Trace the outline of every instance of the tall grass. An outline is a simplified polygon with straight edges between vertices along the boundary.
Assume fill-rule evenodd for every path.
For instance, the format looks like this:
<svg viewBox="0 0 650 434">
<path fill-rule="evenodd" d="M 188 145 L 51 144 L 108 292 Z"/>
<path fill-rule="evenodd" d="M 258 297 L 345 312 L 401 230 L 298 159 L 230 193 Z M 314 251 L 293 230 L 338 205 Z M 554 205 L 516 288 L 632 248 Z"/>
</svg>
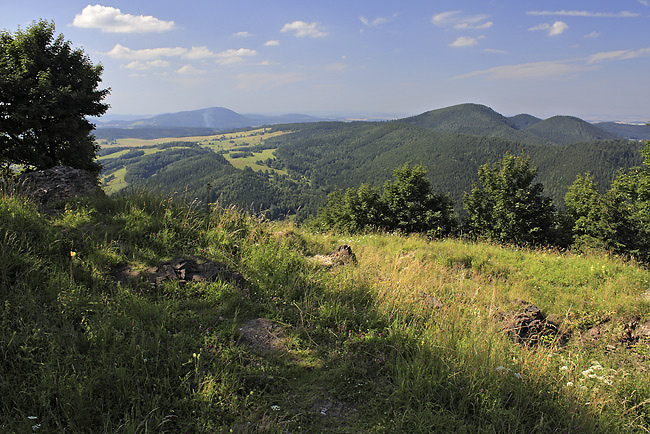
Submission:
<svg viewBox="0 0 650 434">
<path fill-rule="evenodd" d="M 616 345 L 627 321 L 648 322 L 648 303 L 643 297 L 650 274 L 638 265 L 597 252 L 579 255 L 568 252 L 518 249 L 454 240 L 431 242 L 423 238 L 378 234 L 343 239 L 336 234 L 311 234 L 288 223 L 268 223 L 228 207 L 200 208 L 141 192 L 116 198 L 70 201 L 59 215 L 43 215 L 30 199 L 7 192 L 0 197 L 0 370 L 0 430 L 4 432 L 140 433 L 149 432 L 478 432 L 482 433 L 645 432 L 650 424 L 650 382 L 644 374 L 647 346 Z M 244 277 L 240 283 L 226 279 L 182 285 L 171 281 L 154 288 L 146 281 L 126 285 L 114 282 L 109 273 L 123 263 L 143 271 L 165 260 L 192 254 L 218 262 Z M 535 304 L 558 324 L 565 337 L 530 345 L 514 343 L 498 321 L 499 314 L 519 309 L 519 299 Z M 266 317 L 286 334 L 281 350 L 259 352 L 242 338 L 240 328 L 251 319 Z M 308 258 L 345 243 L 352 246 L 360 265 L 323 268 Z M 580 339 L 591 327 L 601 324 L 603 333 L 597 342 Z"/>
</svg>

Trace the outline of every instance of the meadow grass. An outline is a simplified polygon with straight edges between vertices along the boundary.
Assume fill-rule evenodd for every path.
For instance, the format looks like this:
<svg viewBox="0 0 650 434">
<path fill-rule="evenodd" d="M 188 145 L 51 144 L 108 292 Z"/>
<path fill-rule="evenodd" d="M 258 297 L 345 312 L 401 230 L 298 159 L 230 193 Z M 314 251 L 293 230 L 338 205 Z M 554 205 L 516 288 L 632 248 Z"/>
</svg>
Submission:
<svg viewBox="0 0 650 434">
<path fill-rule="evenodd" d="M 5 191 L 0 197 L 0 294 L 0 367 L 0 431 L 9 433 L 42 432 L 98 433 L 191 432 L 427 433 L 432 432 L 501 433 L 643 433 L 650 427 L 650 381 L 646 373 L 648 345 L 606 347 L 619 340 L 626 321 L 648 322 L 650 316 L 644 295 L 650 274 L 637 264 L 596 252 L 580 254 L 550 250 L 530 250 L 456 240 L 430 241 L 422 237 L 379 234 L 356 236 L 310 233 L 289 223 L 266 222 L 228 207 L 200 208 L 141 192 L 116 198 L 70 201 L 60 214 L 44 215 L 31 199 Z M 185 284 L 169 281 L 155 287 L 144 281 L 131 284 L 114 283 L 109 272 L 123 263 L 141 270 L 182 255 L 198 255 L 242 274 L 245 286 L 223 279 Z M 527 345 L 513 342 L 497 319 L 499 313 L 518 308 L 520 299 L 536 304 L 546 315 L 554 315 L 565 337 Z M 283 349 L 262 353 L 242 339 L 242 326 L 254 318 L 266 318 L 286 333 Z M 360 265 L 324 268 L 310 258 L 344 244 L 351 245 Z M 596 323 L 604 326 L 600 341 L 592 342 L 580 338 Z"/>
</svg>

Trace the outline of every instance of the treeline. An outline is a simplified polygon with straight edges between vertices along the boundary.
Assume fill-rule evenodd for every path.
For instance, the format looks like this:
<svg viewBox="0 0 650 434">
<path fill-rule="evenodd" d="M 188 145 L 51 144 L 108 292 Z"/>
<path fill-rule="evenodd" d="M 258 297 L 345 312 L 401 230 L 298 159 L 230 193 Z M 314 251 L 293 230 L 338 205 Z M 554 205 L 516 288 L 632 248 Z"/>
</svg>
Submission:
<svg viewBox="0 0 650 434">
<path fill-rule="evenodd" d="M 255 172 L 249 168 L 242 170 L 235 169 L 222 155 L 201 147 L 166 149 L 160 152 L 135 157 L 130 159 L 118 158 L 104 162 L 104 169 L 109 173 L 119 167 L 127 167 L 125 180 L 130 187 L 146 186 L 148 189 L 179 197 L 189 201 L 197 201 L 203 204 L 219 202 L 226 205 L 233 204 L 244 210 L 256 213 L 262 213 L 270 219 L 281 219 L 291 214 L 305 220 L 313 209 L 317 208 L 324 193 L 316 194 L 307 183 L 299 183 L 288 178 L 271 172 Z"/>
<path fill-rule="evenodd" d="M 338 188 L 345 189 L 367 183 L 378 188 L 390 177 L 395 166 L 410 162 L 428 167 L 428 179 L 436 190 L 446 192 L 456 204 L 456 212 L 463 214 L 464 210 L 461 205 L 464 193 L 470 190 L 474 182 L 478 182 L 478 169 L 483 163 L 500 160 L 507 153 L 520 154 L 523 149 L 537 168 L 539 178 L 555 205 L 561 208 L 568 188 L 579 174 L 589 172 L 601 188 L 608 187 L 619 168 L 627 168 L 642 164 L 639 152 L 642 144 L 621 140 L 612 140 L 570 144 L 565 146 L 522 143 L 495 137 L 443 133 L 426 128 L 401 122 L 370 123 L 360 122 L 352 123 L 325 122 L 290 127 L 296 132 L 267 140 L 267 145 L 277 148 L 275 154 L 278 163 L 294 178 L 306 177 L 316 187 L 330 192 Z M 289 126 L 280 126 L 286 130 Z"/>
<path fill-rule="evenodd" d="M 423 166 L 406 164 L 394 170 L 394 181 L 387 181 L 382 189 L 366 184 L 344 191 L 336 190 L 329 195 L 327 203 L 309 223 L 315 228 L 323 230 L 332 229 L 355 233 L 371 230 L 396 231 L 402 233 L 422 233 L 435 238 L 454 234 L 518 245 L 537 245 L 584 248 L 589 247 L 604 248 L 616 254 L 631 256 L 645 263 L 650 262 L 650 140 L 641 152 L 644 158 L 642 165 L 618 172 L 609 188 L 601 193 L 590 174 L 579 175 L 569 188 L 564 201 L 565 211 L 559 211 L 550 197 L 545 195 L 543 183 L 536 182 L 537 168 L 531 166 L 529 157 L 507 153 L 500 162 L 481 165 L 477 174 L 478 180 L 463 197 L 464 218 L 459 219 L 453 210 L 453 203 L 447 195 L 434 193 L 426 177 L 427 171 Z"/>
</svg>

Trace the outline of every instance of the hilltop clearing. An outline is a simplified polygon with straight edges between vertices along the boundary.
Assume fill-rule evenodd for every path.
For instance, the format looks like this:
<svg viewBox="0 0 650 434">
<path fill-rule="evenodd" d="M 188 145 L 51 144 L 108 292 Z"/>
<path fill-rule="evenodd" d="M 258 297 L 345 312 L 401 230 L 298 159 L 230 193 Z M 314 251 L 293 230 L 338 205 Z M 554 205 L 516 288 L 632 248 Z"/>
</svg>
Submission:
<svg viewBox="0 0 650 434">
<path fill-rule="evenodd" d="M 555 250 L 531 250 L 451 239 L 431 243 L 424 238 L 371 233 L 354 237 L 313 233 L 294 226 L 257 220 L 230 207 L 196 208 L 146 193 L 111 198 L 75 199 L 59 205 L 60 213 L 45 215 L 32 200 L 5 190 L 0 196 L 0 289 L 4 301 L 0 308 L 0 336 L 2 369 L 0 427 L 5 432 L 24 432 L 37 425 L 42 432 L 138 432 L 145 428 L 162 432 L 380 432 L 643 433 L 650 424 L 650 380 L 647 374 L 650 325 L 649 272 L 635 264 L 597 252 L 578 254 Z M 316 260 L 344 244 L 355 254 L 356 262 Z"/>
</svg>

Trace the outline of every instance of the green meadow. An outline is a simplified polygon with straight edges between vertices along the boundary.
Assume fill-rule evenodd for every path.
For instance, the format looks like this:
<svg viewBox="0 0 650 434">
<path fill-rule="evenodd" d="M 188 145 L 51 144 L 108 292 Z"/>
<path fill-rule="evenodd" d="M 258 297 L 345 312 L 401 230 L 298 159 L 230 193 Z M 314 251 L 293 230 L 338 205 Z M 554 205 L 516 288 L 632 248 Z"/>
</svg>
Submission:
<svg viewBox="0 0 650 434">
<path fill-rule="evenodd" d="M 648 375 L 649 271 L 638 264 L 600 251 L 579 252 L 551 249 L 529 249 L 456 239 L 432 240 L 422 237 L 377 232 L 354 236 L 313 232 L 291 224 L 265 221 L 229 207 L 198 208 L 141 191 L 119 197 L 75 200 L 62 205 L 60 213 L 44 214 L 32 200 L 5 186 L 0 197 L 0 289 L 3 301 L 0 307 L 0 428 L 1 432 L 138 433 L 152 432 L 235 433 L 646 433 L 650 424 L 650 379 Z M 125 268 L 145 276 L 151 268 L 180 257 L 195 257 L 228 271 L 203 281 L 116 279 L 116 271 Z M 522 341 L 505 319 L 533 306 L 541 310 L 547 331 Z M 316 259 L 345 243 L 353 248 L 358 264 L 325 266 Z"/>
</svg>

